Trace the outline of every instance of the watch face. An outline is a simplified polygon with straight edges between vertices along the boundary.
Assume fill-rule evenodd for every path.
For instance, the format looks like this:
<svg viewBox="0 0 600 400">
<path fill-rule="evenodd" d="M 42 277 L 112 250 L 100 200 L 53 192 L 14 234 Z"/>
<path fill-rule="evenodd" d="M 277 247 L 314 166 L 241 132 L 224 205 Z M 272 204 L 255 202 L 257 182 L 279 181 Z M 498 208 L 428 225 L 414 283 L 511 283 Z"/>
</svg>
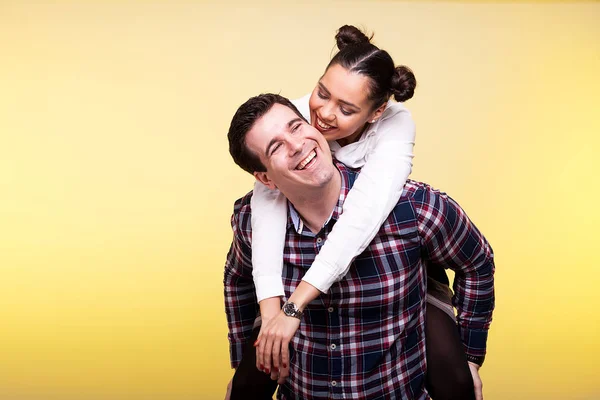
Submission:
<svg viewBox="0 0 600 400">
<path fill-rule="evenodd" d="M 291 315 L 295 314 L 296 310 L 294 305 L 289 303 L 286 303 L 284 306 L 283 310 L 286 315 Z"/>
</svg>

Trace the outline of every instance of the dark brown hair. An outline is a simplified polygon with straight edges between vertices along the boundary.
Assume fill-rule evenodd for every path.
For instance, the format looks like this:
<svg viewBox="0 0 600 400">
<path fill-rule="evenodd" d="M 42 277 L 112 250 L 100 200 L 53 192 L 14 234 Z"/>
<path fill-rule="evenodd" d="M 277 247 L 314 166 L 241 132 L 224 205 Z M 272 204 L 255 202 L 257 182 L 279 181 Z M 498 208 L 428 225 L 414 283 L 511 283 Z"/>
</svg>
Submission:
<svg viewBox="0 0 600 400">
<path fill-rule="evenodd" d="M 256 96 L 249 99 L 239 107 L 232 119 L 228 133 L 229 151 L 235 163 L 246 171 L 252 174 L 255 172 L 266 172 L 266 168 L 260 160 L 258 156 L 247 147 L 246 142 L 246 136 L 258 119 L 265 115 L 272 107 L 275 104 L 280 104 L 288 107 L 304 120 L 304 118 L 295 106 L 286 98 L 277 94 L 272 94 L 268 93 Z"/>
<path fill-rule="evenodd" d="M 371 43 L 372 36 L 368 37 L 359 29 L 350 25 L 343 25 L 338 31 L 335 37 L 339 51 L 331 60 L 326 70 L 333 65 L 338 64 L 350 71 L 361 74 L 370 78 L 370 90 L 369 97 L 373 104 L 373 110 L 381 106 L 393 95 L 396 101 L 403 102 L 413 97 L 416 86 L 416 79 L 412 71 L 407 66 L 400 66 L 396 67 L 389 53 L 379 48 Z"/>
</svg>

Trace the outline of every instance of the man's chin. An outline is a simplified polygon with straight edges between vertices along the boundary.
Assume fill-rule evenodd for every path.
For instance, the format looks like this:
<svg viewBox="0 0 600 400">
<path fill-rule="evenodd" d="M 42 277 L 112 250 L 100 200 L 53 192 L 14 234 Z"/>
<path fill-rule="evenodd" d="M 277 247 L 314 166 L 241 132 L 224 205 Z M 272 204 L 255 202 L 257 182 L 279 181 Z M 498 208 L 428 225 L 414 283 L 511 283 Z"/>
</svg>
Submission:
<svg viewBox="0 0 600 400">
<path fill-rule="evenodd" d="M 336 168 L 332 168 L 328 169 L 321 169 L 315 172 L 312 178 L 311 185 L 314 188 L 323 188 L 328 186 L 332 180 L 334 174 L 338 172 Z"/>
<path fill-rule="evenodd" d="M 288 194 L 294 197 L 294 193 L 300 195 L 309 193 L 326 187 L 331 181 L 334 175 L 334 172 L 338 172 L 336 168 L 328 171 L 323 170 L 315 171 L 309 176 L 295 177 L 298 178 L 284 184 L 276 185 L 281 192 L 287 197 L 289 198 Z"/>
</svg>

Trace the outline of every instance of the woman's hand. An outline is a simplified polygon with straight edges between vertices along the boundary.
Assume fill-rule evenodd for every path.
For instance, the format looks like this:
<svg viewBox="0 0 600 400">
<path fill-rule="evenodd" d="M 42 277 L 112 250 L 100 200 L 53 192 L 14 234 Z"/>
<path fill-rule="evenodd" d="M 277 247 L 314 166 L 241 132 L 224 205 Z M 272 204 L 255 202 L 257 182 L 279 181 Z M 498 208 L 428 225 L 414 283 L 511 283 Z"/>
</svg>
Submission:
<svg viewBox="0 0 600 400">
<path fill-rule="evenodd" d="M 281 312 L 281 301 L 280 297 L 274 297 L 265 299 L 259 302 L 261 317 L 261 325 L 259 334 L 254 345 L 256 348 L 256 368 L 266 373 L 264 362 L 259 361 L 259 353 L 260 349 L 259 344 L 264 336 L 265 329 L 270 326 L 270 322 L 276 318 Z M 278 374 L 275 369 L 271 369 L 270 365 L 268 370 L 273 380 L 278 379 Z M 280 370 L 283 369 L 282 366 L 279 366 Z M 288 366 L 285 370 L 289 370 Z"/>
<path fill-rule="evenodd" d="M 272 318 L 270 318 L 274 311 L 275 302 L 271 301 L 264 304 L 265 311 L 268 315 L 262 319 L 262 324 L 260 332 L 255 344 L 257 348 L 257 368 L 268 374 L 271 374 L 271 379 L 276 380 L 277 378 L 279 384 L 284 383 L 289 373 L 289 345 L 301 322 L 298 318 L 287 316 L 280 310 L 281 306 L 279 302 L 279 298 L 277 298 L 277 314 Z M 318 297 L 320 294 L 319 290 L 303 280 L 296 288 L 288 300 L 298 306 L 299 310 L 303 311 L 307 304 Z M 263 312 L 263 303 L 273 298 L 260 301 L 261 313 Z"/>
<path fill-rule="evenodd" d="M 272 297 L 270 298 L 266 298 L 259 302 L 260 311 L 261 317 L 261 332 L 262 334 L 262 329 L 269 321 L 277 316 L 281 309 L 281 297 Z M 258 337 L 260 339 L 260 332 Z"/>
<path fill-rule="evenodd" d="M 289 345 L 301 322 L 298 318 L 287 316 L 280 310 L 276 317 L 263 324 L 258 338 L 255 344 L 257 348 L 257 368 L 271 375 L 271 379 L 276 380 L 277 378 L 279 384 L 284 383 L 289 374 Z"/>
</svg>

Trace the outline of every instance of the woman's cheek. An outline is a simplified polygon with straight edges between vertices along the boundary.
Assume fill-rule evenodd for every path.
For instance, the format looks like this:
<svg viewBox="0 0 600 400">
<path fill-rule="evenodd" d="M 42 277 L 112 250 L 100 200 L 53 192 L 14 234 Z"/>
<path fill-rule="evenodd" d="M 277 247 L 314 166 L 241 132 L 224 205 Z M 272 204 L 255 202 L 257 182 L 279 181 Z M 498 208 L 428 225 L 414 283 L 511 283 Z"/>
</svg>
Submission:
<svg viewBox="0 0 600 400">
<path fill-rule="evenodd" d="M 344 117 L 338 121 L 340 121 L 340 122 L 338 126 L 339 130 L 343 132 L 350 134 L 354 131 L 354 125 L 353 121 L 348 119 L 348 117 Z"/>
<path fill-rule="evenodd" d="M 346 126 L 353 132 L 357 131 L 361 126 L 362 125 L 361 122 L 360 118 L 352 117 L 347 117 Z"/>
</svg>

